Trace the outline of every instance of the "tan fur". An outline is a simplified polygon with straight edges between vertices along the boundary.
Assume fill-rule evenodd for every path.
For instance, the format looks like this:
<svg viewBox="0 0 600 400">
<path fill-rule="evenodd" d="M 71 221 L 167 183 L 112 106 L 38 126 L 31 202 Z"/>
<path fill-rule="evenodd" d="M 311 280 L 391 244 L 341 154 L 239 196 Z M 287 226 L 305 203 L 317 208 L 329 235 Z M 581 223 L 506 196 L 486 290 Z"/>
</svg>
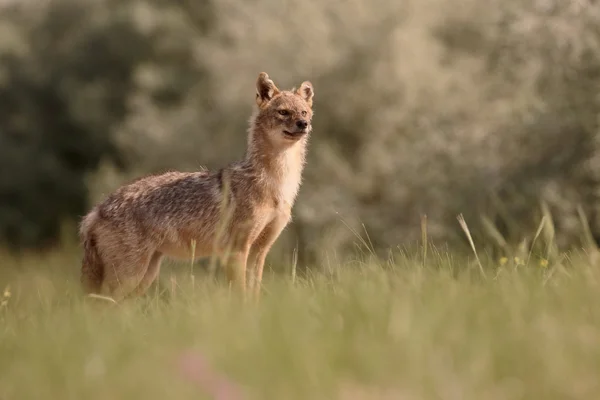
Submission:
<svg viewBox="0 0 600 400">
<path fill-rule="evenodd" d="M 307 143 L 311 129 L 313 89 L 310 81 L 303 82 L 298 90 L 280 91 L 264 72 L 258 76 L 256 100 L 257 107 L 250 120 L 246 154 L 243 160 L 231 164 L 217 171 L 204 171 L 188 173 L 172 172 L 142 178 L 121 187 L 90 211 L 83 219 L 80 226 L 80 234 L 84 250 L 81 279 L 85 292 L 110 296 L 117 301 L 125 297 L 144 293 L 159 274 L 161 259 L 165 256 L 190 260 L 194 243 L 196 257 L 216 255 L 226 264 L 228 280 L 246 292 L 246 268 L 250 274 L 255 296 L 259 292 L 265 258 L 274 242 L 290 220 L 292 207 L 300 187 Z"/>
</svg>

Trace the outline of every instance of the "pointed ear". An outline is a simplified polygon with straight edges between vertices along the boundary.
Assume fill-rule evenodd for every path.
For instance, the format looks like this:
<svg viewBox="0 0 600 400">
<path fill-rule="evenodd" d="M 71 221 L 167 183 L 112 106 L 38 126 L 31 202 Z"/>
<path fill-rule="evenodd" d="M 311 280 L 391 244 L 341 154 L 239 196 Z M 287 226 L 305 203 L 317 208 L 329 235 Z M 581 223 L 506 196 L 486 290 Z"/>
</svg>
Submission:
<svg viewBox="0 0 600 400">
<path fill-rule="evenodd" d="M 312 84 L 308 81 L 304 81 L 296 91 L 296 93 L 300 96 L 308 103 L 310 107 L 312 107 L 314 94 L 314 90 Z"/>
<path fill-rule="evenodd" d="M 257 80 L 256 85 L 257 90 L 256 97 L 256 101 L 258 106 L 262 106 L 272 99 L 275 95 L 279 93 L 279 89 L 275 86 L 274 82 L 270 79 L 267 73 L 261 72 Z"/>
</svg>

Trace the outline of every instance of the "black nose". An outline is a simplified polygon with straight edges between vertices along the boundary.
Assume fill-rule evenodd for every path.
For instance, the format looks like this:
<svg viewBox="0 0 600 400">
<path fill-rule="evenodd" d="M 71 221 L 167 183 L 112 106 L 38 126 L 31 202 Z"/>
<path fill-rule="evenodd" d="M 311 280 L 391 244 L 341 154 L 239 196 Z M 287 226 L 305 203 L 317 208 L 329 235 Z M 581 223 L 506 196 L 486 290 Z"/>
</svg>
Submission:
<svg viewBox="0 0 600 400">
<path fill-rule="evenodd" d="M 301 129 L 306 129 L 308 125 L 308 122 L 305 120 L 300 120 L 296 122 L 297 127 Z"/>
</svg>

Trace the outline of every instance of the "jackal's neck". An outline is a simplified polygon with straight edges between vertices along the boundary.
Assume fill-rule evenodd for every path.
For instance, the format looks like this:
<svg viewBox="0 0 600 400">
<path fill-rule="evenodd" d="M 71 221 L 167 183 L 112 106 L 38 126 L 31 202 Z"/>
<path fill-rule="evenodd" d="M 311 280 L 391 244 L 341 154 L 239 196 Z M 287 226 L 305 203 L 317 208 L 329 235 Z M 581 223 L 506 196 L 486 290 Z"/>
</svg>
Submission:
<svg viewBox="0 0 600 400">
<path fill-rule="evenodd" d="M 266 194 L 271 195 L 291 206 L 294 202 L 300 186 L 305 162 L 307 142 L 307 137 L 303 138 L 292 145 L 284 149 L 276 149 L 269 143 L 266 135 L 255 128 L 250 130 L 247 150 L 244 162 L 257 176 L 257 182 L 260 186 L 260 190 L 267 192 Z"/>
</svg>

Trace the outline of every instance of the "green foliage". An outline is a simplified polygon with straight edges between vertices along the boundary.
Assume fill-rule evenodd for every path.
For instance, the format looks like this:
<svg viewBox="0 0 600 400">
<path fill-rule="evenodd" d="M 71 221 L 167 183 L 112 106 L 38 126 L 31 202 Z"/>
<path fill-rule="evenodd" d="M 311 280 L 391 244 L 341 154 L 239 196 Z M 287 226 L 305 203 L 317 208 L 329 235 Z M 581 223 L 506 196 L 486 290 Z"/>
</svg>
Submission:
<svg viewBox="0 0 600 400">
<path fill-rule="evenodd" d="M 512 0 L 483 3 L 473 0 L 420 2 L 309 0 L 302 2 L 220 0 L 216 2 L 138 0 L 130 2 L 55 0 L 42 7 L 25 3 L 1 9 L 0 23 L 0 92 L 5 106 L 0 123 L 0 161 L 3 173 L 0 183 L 0 238 L 14 244 L 34 244 L 55 235 L 59 220 L 79 217 L 90 204 L 132 177 L 168 169 L 194 170 L 201 166 L 216 167 L 243 155 L 247 123 L 253 103 L 255 78 L 260 71 L 267 71 L 280 86 L 291 87 L 308 78 L 315 84 L 315 126 L 304 183 L 294 210 L 294 222 L 277 244 L 272 256 L 289 260 L 293 247 L 298 247 L 301 265 L 326 262 L 325 249 L 343 258 L 357 242 L 355 231 L 367 230 L 376 252 L 417 241 L 420 236 L 420 218 L 426 213 L 431 241 L 466 244 L 455 217 L 462 212 L 475 235 L 513 246 L 528 240 L 545 212 L 552 217 L 559 247 L 579 246 L 583 219 L 595 237 L 600 236 L 600 169 L 597 89 L 600 77 L 600 5 L 590 2 L 572 2 Z"/>
<path fill-rule="evenodd" d="M 498 143 L 498 150 L 511 165 L 506 167 L 493 193 L 493 204 L 485 206 L 485 212 L 497 222 L 513 240 L 519 240 L 526 224 L 535 224 L 539 214 L 539 204 L 541 200 L 548 204 L 555 218 L 561 246 L 575 245 L 580 227 L 576 208 L 583 207 L 596 235 L 600 232 L 598 206 L 598 186 L 600 182 L 597 166 L 600 160 L 598 150 L 599 127 L 597 117 L 600 105 L 596 89 L 600 81 L 600 8 L 596 5 L 568 2 L 535 2 L 512 0 L 483 5 L 475 1 L 465 1 L 461 10 L 446 8 L 447 19 L 434 29 L 434 35 L 445 47 L 447 62 L 451 63 L 463 58 L 475 58 L 481 61 L 480 78 L 482 90 L 490 104 L 514 101 L 513 105 L 505 105 L 507 114 L 499 127 L 490 126 L 493 134 L 502 136 L 504 143 Z"/>
<path fill-rule="evenodd" d="M 42 7 L 14 5 L 2 10 L 0 26 L 6 33 L 0 41 L 0 104 L 0 191 L 0 241 L 16 248 L 38 246 L 51 243 L 58 236 L 61 224 L 67 219 L 79 218 L 89 206 L 86 176 L 97 169 L 101 161 L 111 157 L 121 168 L 128 158 L 116 144 L 116 130 L 130 112 L 133 93 L 138 84 L 140 69 L 147 65 L 159 70 L 161 79 L 146 92 L 148 100 L 160 107 L 169 107 L 179 104 L 185 97 L 188 87 L 203 79 L 202 70 L 194 63 L 191 42 L 184 37 L 192 28 L 183 21 L 184 9 L 167 5 L 162 2 L 123 2 L 114 1 L 86 2 L 64 0 L 51 2 Z M 209 29 L 210 20 L 193 20 L 194 34 L 203 34 Z M 182 20 L 170 24 L 160 21 L 161 16 L 170 13 Z M 208 5 L 197 11 L 206 19 L 209 14 Z"/>
</svg>

